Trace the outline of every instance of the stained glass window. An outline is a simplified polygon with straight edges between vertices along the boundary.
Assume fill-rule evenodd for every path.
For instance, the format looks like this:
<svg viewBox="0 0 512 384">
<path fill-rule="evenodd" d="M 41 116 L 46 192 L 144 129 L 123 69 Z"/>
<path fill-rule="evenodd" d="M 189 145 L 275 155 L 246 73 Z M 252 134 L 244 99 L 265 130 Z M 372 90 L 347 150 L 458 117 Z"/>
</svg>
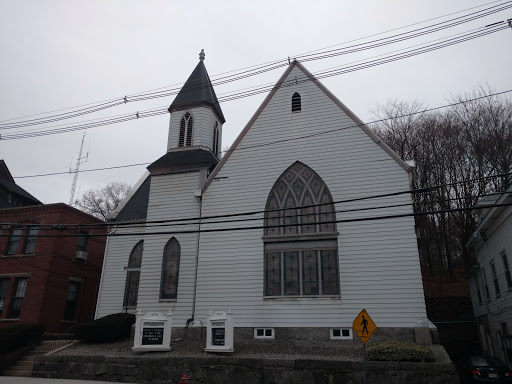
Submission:
<svg viewBox="0 0 512 384">
<path fill-rule="evenodd" d="M 332 197 L 326 184 L 317 173 L 302 163 L 296 162 L 279 177 L 269 194 L 266 205 L 264 237 L 265 245 L 265 296 L 295 296 L 334 295 L 339 294 L 339 282 L 337 240 L 336 217 Z"/>
<path fill-rule="evenodd" d="M 143 251 L 143 239 L 135 245 L 130 254 L 128 262 L 127 271 L 127 275 L 126 279 L 124 300 L 123 307 L 136 307 L 137 303 L 138 291 L 140 275 L 140 271 Z"/>
<path fill-rule="evenodd" d="M 161 287 L 160 294 L 160 299 L 176 299 L 177 297 L 180 259 L 180 245 L 176 238 L 173 238 L 168 241 L 164 249 L 162 267 Z"/>
</svg>

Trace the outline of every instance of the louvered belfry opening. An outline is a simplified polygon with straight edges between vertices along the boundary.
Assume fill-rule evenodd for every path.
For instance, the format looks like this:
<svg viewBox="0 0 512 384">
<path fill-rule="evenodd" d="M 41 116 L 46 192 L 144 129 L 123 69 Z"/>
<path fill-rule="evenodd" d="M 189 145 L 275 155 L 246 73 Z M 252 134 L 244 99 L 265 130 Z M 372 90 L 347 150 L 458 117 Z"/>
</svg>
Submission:
<svg viewBox="0 0 512 384">
<path fill-rule="evenodd" d="M 335 207 L 328 187 L 319 175 L 303 163 L 297 161 L 279 177 L 269 194 L 266 205 L 264 237 L 265 247 L 265 296 L 284 296 L 335 295 L 339 294 L 337 238 Z"/>
<path fill-rule="evenodd" d="M 301 97 L 299 93 L 295 92 L 292 97 L 292 112 L 300 112 L 301 110 Z"/>
<path fill-rule="evenodd" d="M 180 123 L 180 132 L 178 144 L 179 147 L 188 146 L 192 146 L 193 124 L 193 119 L 191 114 L 188 111 L 183 117 Z"/>
</svg>

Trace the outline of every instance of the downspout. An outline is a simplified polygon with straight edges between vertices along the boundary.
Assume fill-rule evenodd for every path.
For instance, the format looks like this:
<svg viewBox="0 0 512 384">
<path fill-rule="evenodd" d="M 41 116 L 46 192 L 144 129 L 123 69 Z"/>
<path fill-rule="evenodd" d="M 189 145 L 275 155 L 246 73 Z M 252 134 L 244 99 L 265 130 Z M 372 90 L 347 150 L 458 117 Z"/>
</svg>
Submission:
<svg viewBox="0 0 512 384">
<path fill-rule="evenodd" d="M 193 324 L 195 319 L 196 301 L 197 285 L 198 267 L 199 255 L 200 241 L 200 237 L 202 210 L 202 194 L 198 194 L 196 197 L 198 202 L 199 208 L 199 213 L 198 217 L 199 217 L 197 228 L 196 254 L 195 263 L 195 269 L 193 289 L 192 313 L 190 318 L 186 321 L 186 328 Z"/>
<path fill-rule="evenodd" d="M 107 233 L 107 237 L 106 241 L 105 250 L 104 256 L 102 264 L 102 269 L 100 277 L 99 286 L 97 292 L 96 307 L 94 319 L 97 319 L 98 314 L 99 300 L 100 295 L 102 287 L 104 272 L 106 261 L 107 254 L 109 243 L 110 235 L 115 233 L 117 229 L 115 225 L 114 226 L 112 231 Z"/>
</svg>

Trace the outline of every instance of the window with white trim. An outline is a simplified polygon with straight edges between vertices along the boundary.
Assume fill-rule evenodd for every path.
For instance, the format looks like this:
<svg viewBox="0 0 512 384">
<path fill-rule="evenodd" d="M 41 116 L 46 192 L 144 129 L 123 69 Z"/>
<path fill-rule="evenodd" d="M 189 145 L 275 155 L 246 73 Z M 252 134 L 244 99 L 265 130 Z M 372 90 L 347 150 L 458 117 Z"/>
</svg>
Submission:
<svg viewBox="0 0 512 384">
<path fill-rule="evenodd" d="M 496 297 L 500 296 L 500 289 L 496 271 L 494 262 L 491 262 L 490 265 L 493 281 L 495 292 Z"/>
<path fill-rule="evenodd" d="M 484 268 L 482 266 L 482 273 L 483 285 L 486 298 L 486 300 L 490 300 L 490 293 L 487 280 L 486 272 Z"/>
<path fill-rule="evenodd" d="M 142 258 L 144 241 L 142 240 L 135 245 L 130 254 L 127 269 L 127 274 L 125 286 L 125 291 L 123 305 L 124 309 L 131 307 L 136 307 L 137 303 L 140 276 L 141 262 Z"/>
<path fill-rule="evenodd" d="M 350 328 L 331 328 L 330 331 L 330 339 L 351 339 L 353 338 L 352 333 L 352 329 Z"/>
<path fill-rule="evenodd" d="M 275 339 L 275 333 L 274 328 L 255 328 L 254 331 L 254 338 L 257 339 Z"/>
<path fill-rule="evenodd" d="M 6 299 L 8 287 L 10 282 L 10 278 L 6 277 L 8 278 L 0 278 L 0 315 L 2 314 Z"/>
<path fill-rule="evenodd" d="M 9 239 L 7 254 L 8 255 L 16 255 L 18 252 L 18 248 L 20 241 L 22 232 L 22 228 L 16 228 L 11 231 L 11 233 Z"/>
<path fill-rule="evenodd" d="M 80 287 L 80 283 L 76 281 L 70 281 L 69 284 L 68 291 L 64 313 L 63 319 L 67 321 L 73 321 L 75 316 L 75 312 Z"/>
<path fill-rule="evenodd" d="M 507 286 L 508 290 L 512 289 L 512 280 L 509 265 L 506 253 L 502 251 L 501 256 L 503 264 L 505 278 Z"/>
<path fill-rule="evenodd" d="M 31 226 L 30 228 L 29 226 L 27 237 L 24 248 L 24 252 L 22 253 L 29 254 L 34 253 L 35 251 L 36 242 L 39 229 L 39 226 Z"/>
<path fill-rule="evenodd" d="M 192 115 L 188 112 L 186 112 L 182 119 L 180 123 L 180 130 L 178 146 L 181 147 L 188 146 L 192 146 L 193 124 L 193 119 Z"/>
<path fill-rule="evenodd" d="M 169 240 L 164 248 L 162 264 L 162 269 L 160 293 L 160 299 L 164 300 L 167 299 L 175 299 L 177 298 L 179 271 L 181 247 L 177 239 L 173 237 L 173 238 Z"/>
<path fill-rule="evenodd" d="M 265 255 L 264 259 L 265 275 L 264 296 L 304 296 L 335 295 L 339 294 L 338 253 L 334 205 L 329 189 L 319 175 L 303 163 L 297 161 L 281 175 L 274 185 L 267 200 L 265 216 L 264 243 Z"/>
<path fill-rule="evenodd" d="M 7 314 L 7 318 L 20 318 L 22 304 L 24 297 L 26 289 L 28 278 L 24 277 L 20 277 L 15 279 L 13 294 L 10 305 L 9 310 Z"/>
</svg>

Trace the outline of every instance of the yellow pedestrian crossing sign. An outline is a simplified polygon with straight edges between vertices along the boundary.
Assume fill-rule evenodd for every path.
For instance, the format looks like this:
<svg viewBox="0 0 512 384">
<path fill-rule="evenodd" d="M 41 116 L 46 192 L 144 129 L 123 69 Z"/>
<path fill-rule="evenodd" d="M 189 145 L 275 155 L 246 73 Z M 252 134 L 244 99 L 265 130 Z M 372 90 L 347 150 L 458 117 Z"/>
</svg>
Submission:
<svg viewBox="0 0 512 384">
<path fill-rule="evenodd" d="M 354 332 L 358 335 L 362 342 L 365 344 L 373 334 L 377 327 L 376 325 L 368 314 L 364 308 L 356 318 L 353 323 L 353 328 Z"/>
</svg>

